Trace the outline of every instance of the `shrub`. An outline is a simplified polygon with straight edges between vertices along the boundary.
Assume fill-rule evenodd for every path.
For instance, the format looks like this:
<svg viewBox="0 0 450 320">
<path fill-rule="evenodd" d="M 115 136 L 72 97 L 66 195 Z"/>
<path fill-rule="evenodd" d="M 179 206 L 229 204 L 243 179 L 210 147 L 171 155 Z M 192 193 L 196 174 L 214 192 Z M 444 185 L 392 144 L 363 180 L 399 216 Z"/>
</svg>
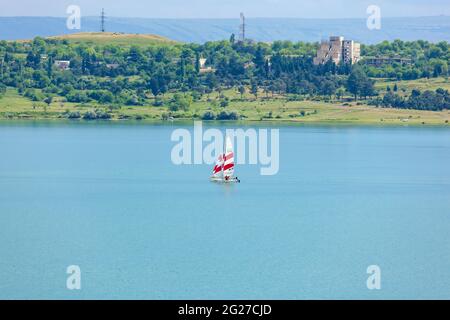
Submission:
<svg viewBox="0 0 450 320">
<path fill-rule="evenodd" d="M 220 107 L 224 108 L 228 106 L 229 104 L 229 99 L 226 97 L 224 98 L 220 101 Z"/>
<path fill-rule="evenodd" d="M 201 118 L 203 120 L 214 120 L 216 119 L 216 115 L 212 111 L 209 111 L 205 112 Z"/>
<path fill-rule="evenodd" d="M 202 97 L 202 93 L 197 91 L 193 91 L 195 92 L 192 92 L 192 97 L 194 101 L 199 101 Z"/>
<path fill-rule="evenodd" d="M 84 103 L 90 101 L 90 100 L 86 93 L 82 91 L 72 91 L 67 94 L 66 98 L 68 102 Z"/>
<path fill-rule="evenodd" d="M 98 120 L 96 119 L 103 120 L 107 120 L 111 119 L 112 115 L 104 110 L 98 109 L 94 110 L 96 111 L 88 111 L 83 114 L 83 119 L 88 120 Z"/>
<path fill-rule="evenodd" d="M 190 107 L 192 103 L 193 100 L 191 95 L 186 95 L 178 94 L 179 93 L 175 94 L 173 98 L 171 99 L 169 109 L 172 111 L 176 111 L 180 110 L 187 111 Z"/>
<path fill-rule="evenodd" d="M 97 116 L 95 112 L 91 111 L 88 111 L 83 114 L 83 119 L 88 120 L 93 120 L 97 119 Z"/>
<path fill-rule="evenodd" d="M 238 120 L 239 118 L 238 113 L 234 111 L 230 112 L 222 111 L 222 113 L 221 111 L 217 117 L 217 120 Z"/>
<path fill-rule="evenodd" d="M 112 93 L 106 90 L 92 90 L 94 91 L 90 91 L 88 95 L 91 99 L 98 101 L 98 102 L 103 104 L 112 103 L 114 99 L 114 97 Z"/>
<path fill-rule="evenodd" d="M 158 107 L 160 107 L 164 105 L 164 101 L 162 99 L 158 98 L 156 98 L 153 103 L 153 106 Z"/>
<path fill-rule="evenodd" d="M 96 119 L 107 120 L 111 119 L 111 117 L 112 117 L 110 113 L 109 113 L 104 110 L 97 110 L 95 111 L 96 117 Z"/>
<path fill-rule="evenodd" d="M 81 118 L 80 112 L 76 111 L 75 112 L 71 112 L 67 113 L 66 117 L 69 119 L 77 119 Z"/>
<path fill-rule="evenodd" d="M 130 106 L 139 106 L 144 104 L 140 101 L 140 100 L 138 96 L 134 95 L 130 95 L 132 96 L 128 97 L 125 103 L 126 105 Z"/>
<path fill-rule="evenodd" d="M 287 102 L 288 101 L 301 101 L 303 100 L 301 96 L 297 94 L 292 95 L 288 96 Z"/>
<path fill-rule="evenodd" d="M 123 114 L 119 114 L 118 117 L 120 120 L 126 120 L 131 118 L 131 116 L 129 115 Z"/>
<path fill-rule="evenodd" d="M 45 95 L 44 95 L 40 92 L 37 91 L 33 89 L 27 89 L 26 91 L 25 89 L 24 96 L 26 97 L 33 101 L 42 101 L 44 98 L 45 100 Z"/>
</svg>

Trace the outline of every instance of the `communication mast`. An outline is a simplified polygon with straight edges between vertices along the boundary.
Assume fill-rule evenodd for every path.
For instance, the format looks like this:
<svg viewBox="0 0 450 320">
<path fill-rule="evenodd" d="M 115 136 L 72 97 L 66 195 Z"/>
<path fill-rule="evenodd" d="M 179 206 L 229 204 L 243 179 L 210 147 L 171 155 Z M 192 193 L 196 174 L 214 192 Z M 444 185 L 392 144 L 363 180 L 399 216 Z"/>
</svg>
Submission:
<svg viewBox="0 0 450 320">
<path fill-rule="evenodd" d="M 240 13 L 240 41 L 244 42 L 245 40 L 245 35 L 246 29 L 245 18 L 244 13 Z"/>
<path fill-rule="evenodd" d="M 104 8 L 102 8 L 101 19 L 101 32 L 105 32 L 105 15 Z"/>
</svg>

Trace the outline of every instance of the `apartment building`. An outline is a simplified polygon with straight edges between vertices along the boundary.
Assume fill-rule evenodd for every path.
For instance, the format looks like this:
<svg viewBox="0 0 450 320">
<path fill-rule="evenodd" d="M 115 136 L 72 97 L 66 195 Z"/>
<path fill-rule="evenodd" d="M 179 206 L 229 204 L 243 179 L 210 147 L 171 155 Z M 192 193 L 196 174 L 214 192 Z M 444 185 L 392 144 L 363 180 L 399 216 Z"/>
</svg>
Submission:
<svg viewBox="0 0 450 320">
<path fill-rule="evenodd" d="M 352 40 L 344 40 L 344 37 L 340 36 L 331 36 L 328 41 L 322 41 L 318 50 L 316 56 L 313 60 L 315 65 L 323 64 L 330 60 L 337 64 L 341 63 L 341 62 L 353 64 L 358 62 L 360 59 L 360 44 Z"/>
</svg>

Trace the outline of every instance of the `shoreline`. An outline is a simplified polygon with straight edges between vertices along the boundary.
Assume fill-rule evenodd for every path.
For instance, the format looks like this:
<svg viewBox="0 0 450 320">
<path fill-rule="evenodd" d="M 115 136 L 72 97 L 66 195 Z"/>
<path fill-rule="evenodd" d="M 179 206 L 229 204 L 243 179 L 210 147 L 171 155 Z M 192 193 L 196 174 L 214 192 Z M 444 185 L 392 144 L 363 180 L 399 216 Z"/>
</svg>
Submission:
<svg viewBox="0 0 450 320">
<path fill-rule="evenodd" d="M 111 119 L 103 120 L 99 119 L 93 120 L 77 119 L 55 118 L 0 118 L 0 126 L 17 123 L 41 123 L 64 124 L 104 125 L 107 124 L 151 125 L 193 125 L 197 120 L 207 126 L 215 124 L 226 125 L 241 125 L 245 126 L 256 125 L 279 125 L 288 127 L 303 126 L 338 126 L 349 127 L 353 126 L 370 127 L 433 127 L 450 128 L 449 123 L 437 123 L 433 122 L 429 123 L 405 122 L 379 121 L 381 122 L 363 121 L 351 121 L 345 120 L 339 121 L 302 121 L 289 119 L 271 120 L 212 120 L 190 119 L 159 120 L 157 119 L 144 119 L 140 120 L 132 119 Z"/>
<path fill-rule="evenodd" d="M 94 103 L 81 103 L 69 102 L 60 96 L 55 96 L 47 106 L 44 102 L 35 101 L 23 96 L 14 88 L 8 87 L 0 102 L 0 121 L 54 121 L 93 122 L 97 121 L 122 123 L 126 122 L 161 123 L 183 123 L 203 120 L 206 124 L 210 122 L 237 123 L 245 125 L 266 124 L 274 123 L 278 125 L 337 125 L 386 126 L 448 126 L 450 119 L 450 110 L 446 109 L 438 111 L 400 108 L 370 106 L 366 100 L 356 101 L 348 98 L 324 100 L 301 97 L 294 99 L 289 95 L 260 96 L 256 97 L 247 92 L 241 96 L 236 90 L 229 89 L 205 95 L 192 102 L 187 109 L 175 110 L 170 110 L 170 103 L 174 93 L 168 93 L 161 99 L 162 105 L 158 106 L 149 103 L 142 105 L 113 105 Z M 396 82 L 400 88 L 410 91 L 414 88 L 433 90 L 440 87 L 450 90 L 450 84 L 447 79 L 437 78 L 429 81 L 421 80 Z M 376 85 L 381 92 L 388 82 L 380 82 Z M 221 99 L 226 99 L 227 103 L 223 107 L 220 103 Z M 204 116 L 209 113 L 213 119 Z M 218 118 L 224 112 L 224 117 Z M 84 118 L 89 113 L 89 118 Z"/>
</svg>

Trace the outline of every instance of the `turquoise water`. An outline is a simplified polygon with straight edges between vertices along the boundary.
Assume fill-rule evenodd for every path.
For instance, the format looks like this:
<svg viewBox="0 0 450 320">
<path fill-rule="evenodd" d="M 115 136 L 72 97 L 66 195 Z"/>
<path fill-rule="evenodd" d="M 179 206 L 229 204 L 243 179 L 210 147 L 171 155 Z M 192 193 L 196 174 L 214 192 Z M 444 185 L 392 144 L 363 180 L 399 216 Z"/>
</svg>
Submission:
<svg viewBox="0 0 450 320">
<path fill-rule="evenodd" d="M 174 166 L 170 160 L 172 125 L 86 123 L 4 122 L 0 124 L 0 298 L 50 299 L 124 298 L 169 299 L 347 299 L 450 298 L 450 130 L 446 128 L 414 127 L 287 126 L 280 127 L 280 172 L 274 176 L 260 176 L 258 166 L 237 166 L 237 173 L 243 182 L 238 185 L 219 185 L 208 182 L 211 166 Z M 66 268 L 70 265 L 80 265 L 82 289 L 78 291 L 66 290 Z M 366 268 L 374 264 L 381 267 L 381 290 L 368 290 Z"/>
</svg>

